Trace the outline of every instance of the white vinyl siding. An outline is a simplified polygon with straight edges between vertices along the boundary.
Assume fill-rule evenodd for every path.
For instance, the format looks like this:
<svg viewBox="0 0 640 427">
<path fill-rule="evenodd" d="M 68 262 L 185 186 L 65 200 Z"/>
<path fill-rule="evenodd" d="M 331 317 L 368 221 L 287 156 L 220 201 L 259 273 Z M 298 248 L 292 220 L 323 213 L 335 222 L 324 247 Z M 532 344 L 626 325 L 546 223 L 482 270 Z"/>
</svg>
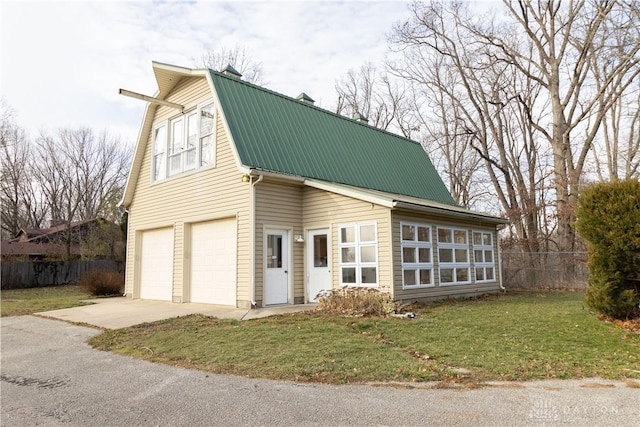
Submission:
<svg viewBox="0 0 640 427">
<path fill-rule="evenodd" d="M 200 173 L 185 173 L 157 182 L 153 181 L 153 144 L 154 130 L 164 125 L 168 127 L 170 119 L 176 117 L 176 110 L 165 106 L 153 107 L 154 117 L 144 141 L 145 152 L 129 210 L 129 221 L 127 247 L 126 293 L 134 298 L 140 298 L 139 263 L 141 248 L 136 236 L 146 230 L 171 226 L 174 230 L 170 279 L 172 283 L 172 302 L 189 302 L 189 279 L 190 259 L 189 224 L 236 217 L 237 223 L 236 277 L 237 291 L 236 298 L 238 307 L 250 309 L 252 299 L 250 292 L 250 257 L 249 232 L 250 209 L 247 183 L 241 182 L 242 173 L 238 168 L 230 141 L 220 114 L 215 114 L 215 143 L 211 158 L 215 158 L 215 168 L 209 166 Z M 209 105 L 212 95 L 206 79 L 199 77 L 181 78 L 165 100 L 186 106 L 187 111 L 199 105 Z"/>
<path fill-rule="evenodd" d="M 340 225 L 339 230 L 340 274 L 340 284 L 345 285 L 378 287 L 378 262 L 377 255 L 378 251 L 377 234 L 377 227 L 376 223 L 355 223 L 357 224 Z"/>
<path fill-rule="evenodd" d="M 403 288 L 408 289 L 434 286 L 433 269 L 433 258 L 431 236 L 431 226 L 424 224 L 402 222 L 400 226 L 402 261 L 402 266 Z"/>
<path fill-rule="evenodd" d="M 438 227 L 437 232 L 438 239 L 437 243 L 438 253 L 440 285 L 449 285 L 466 284 L 471 283 L 468 233 L 466 229 Z"/>
<path fill-rule="evenodd" d="M 266 228 L 286 230 L 292 235 L 303 234 L 302 215 L 302 187 L 271 182 L 268 179 L 255 186 L 255 219 L 256 223 L 255 230 L 255 242 L 263 242 L 267 239 L 264 233 Z M 295 302 L 300 303 L 304 302 L 304 250 L 305 244 L 295 243 L 289 243 L 290 262 L 288 272 L 292 279 L 292 295 Z M 266 246 L 258 243 L 255 248 L 255 299 L 258 304 L 264 304 L 264 289 L 266 266 L 264 261 Z"/>
<path fill-rule="evenodd" d="M 331 279 L 333 288 L 341 285 L 341 279 L 340 258 L 341 254 L 339 247 L 341 225 L 350 224 L 356 220 L 360 223 L 376 223 L 377 251 L 377 271 L 378 289 L 389 292 L 393 292 L 391 286 L 393 282 L 392 253 L 390 219 L 390 209 L 385 207 L 342 195 L 309 187 L 305 187 L 303 193 L 303 209 L 302 216 L 304 220 L 305 228 L 309 229 L 329 227 L 332 250 L 329 262 L 331 269 Z"/>
<path fill-rule="evenodd" d="M 473 251 L 474 255 L 475 277 L 475 282 L 490 282 L 495 281 L 495 263 L 492 233 L 489 232 L 473 231 Z"/>
</svg>

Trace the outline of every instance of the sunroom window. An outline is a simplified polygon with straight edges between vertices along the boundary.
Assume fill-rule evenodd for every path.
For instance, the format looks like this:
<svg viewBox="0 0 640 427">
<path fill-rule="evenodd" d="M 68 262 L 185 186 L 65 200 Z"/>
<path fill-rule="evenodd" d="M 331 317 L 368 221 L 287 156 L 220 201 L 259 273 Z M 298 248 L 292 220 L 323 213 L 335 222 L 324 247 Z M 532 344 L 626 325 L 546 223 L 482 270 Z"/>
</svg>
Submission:
<svg viewBox="0 0 640 427">
<path fill-rule="evenodd" d="M 154 133 L 154 151 L 153 180 L 158 180 L 215 163 L 214 155 L 215 151 L 215 137 L 214 132 L 215 128 L 214 103 L 210 103 L 173 118 L 156 126 Z"/>
<path fill-rule="evenodd" d="M 340 226 L 339 231 L 340 261 L 340 280 L 341 284 L 355 286 L 369 286 L 374 287 L 378 286 L 377 234 L 376 223 L 366 223 L 364 224 L 353 224 Z"/>
<path fill-rule="evenodd" d="M 495 281 L 495 263 L 492 234 L 489 232 L 473 231 L 473 251 L 474 255 L 475 277 L 476 282 L 488 282 Z"/>
<path fill-rule="evenodd" d="M 471 282 L 470 271 L 470 264 L 468 238 L 467 230 L 454 228 L 442 228 L 438 227 L 437 232 L 438 239 L 439 275 L 441 285 L 467 284 Z"/>
<path fill-rule="evenodd" d="M 400 227 L 401 236 L 403 288 L 409 288 L 430 287 L 434 285 L 433 276 L 432 242 L 431 239 L 431 227 L 424 224 L 402 222 Z"/>
</svg>

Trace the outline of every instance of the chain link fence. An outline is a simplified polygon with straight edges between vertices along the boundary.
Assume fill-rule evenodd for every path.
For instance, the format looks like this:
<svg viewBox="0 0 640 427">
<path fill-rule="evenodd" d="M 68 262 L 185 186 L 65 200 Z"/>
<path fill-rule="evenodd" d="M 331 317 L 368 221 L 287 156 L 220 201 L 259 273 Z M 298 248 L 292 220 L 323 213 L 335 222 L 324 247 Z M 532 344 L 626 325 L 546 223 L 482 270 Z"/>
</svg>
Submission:
<svg viewBox="0 0 640 427">
<path fill-rule="evenodd" d="M 519 251 L 502 251 L 502 274 L 504 286 L 508 289 L 567 289 L 586 290 L 588 285 L 587 262 L 587 252 L 537 252 L 531 253 Z"/>
</svg>

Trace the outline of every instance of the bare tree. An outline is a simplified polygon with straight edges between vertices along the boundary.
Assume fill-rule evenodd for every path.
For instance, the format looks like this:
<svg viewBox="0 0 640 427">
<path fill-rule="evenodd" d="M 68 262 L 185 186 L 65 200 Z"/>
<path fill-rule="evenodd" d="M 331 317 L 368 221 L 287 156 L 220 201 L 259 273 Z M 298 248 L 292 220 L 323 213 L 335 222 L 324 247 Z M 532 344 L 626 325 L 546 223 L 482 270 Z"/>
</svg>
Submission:
<svg viewBox="0 0 640 427">
<path fill-rule="evenodd" d="M 39 199 L 39 195 L 35 190 L 31 175 L 33 162 L 33 155 L 29 141 L 23 129 L 15 123 L 14 115 L 12 110 L 3 99 L 0 103 L 0 140 L 1 158 L 0 197 L 2 205 L 1 219 L 2 223 L 2 235 L 3 239 L 15 236 L 22 227 L 39 228 L 44 220 L 46 209 Z"/>
<path fill-rule="evenodd" d="M 418 124 L 415 128 L 423 146 L 442 175 L 446 177 L 449 190 L 457 204 L 470 208 L 488 191 L 478 181 L 481 158 L 471 147 L 471 139 L 463 124 L 462 112 L 457 103 L 444 88 L 456 87 L 459 83 L 457 76 L 446 64 L 442 57 L 419 58 L 420 68 L 413 69 L 412 76 L 413 89 L 412 96 L 412 114 Z M 393 74 L 394 63 L 387 64 Z"/>
<path fill-rule="evenodd" d="M 474 148 L 483 158 L 502 204 L 510 218 L 521 215 L 526 218 L 522 228 L 533 231 L 537 227 L 534 213 L 541 200 L 536 192 L 545 177 L 530 172 L 539 170 L 539 155 L 549 147 L 555 204 L 556 242 L 558 250 L 571 251 L 575 247 L 574 208 L 587 156 L 607 112 L 639 74 L 640 29 L 637 3 L 619 0 L 568 1 L 544 0 L 537 2 L 521 0 L 504 0 L 506 15 L 478 16 L 460 2 L 414 3 L 411 7 L 411 19 L 393 29 L 392 43 L 411 58 L 395 69 L 399 76 L 416 82 L 416 68 L 431 55 L 442 55 L 460 76 L 460 85 L 442 88 L 463 113 L 462 119 L 472 138 Z M 600 69 L 602 85 L 595 85 L 593 58 L 606 58 L 608 66 Z M 624 40 L 624 45 L 616 44 L 614 40 Z"/>
<path fill-rule="evenodd" d="M 614 99 L 602 120 L 602 132 L 594 142 L 593 156 L 597 175 L 601 181 L 610 179 L 615 180 L 636 177 L 640 174 L 640 83 L 636 81 L 633 85 L 628 86 L 625 91 L 613 85 L 609 85 L 605 90 L 614 94 Z M 596 55 L 593 59 L 595 80 L 598 89 L 607 83 L 604 79 L 607 73 L 600 70 L 605 69 L 611 64 L 607 59 Z M 617 44 L 622 47 L 626 42 L 620 39 Z M 615 95 L 619 90 L 620 96 Z"/>
<path fill-rule="evenodd" d="M 38 153 L 34 176 L 48 204 L 48 211 L 52 218 L 67 223 L 70 229 L 70 222 L 90 219 L 100 216 L 113 221 L 115 212 L 114 205 L 125 183 L 130 154 L 129 148 L 123 145 L 118 138 L 110 137 L 105 131 L 97 135 L 89 128 L 68 129 L 59 129 L 55 136 L 42 134 L 37 143 Z M 71 241 L 70 231 L 67 236 L 67 247 L 69 256 Z"/>
<path fill-rule="evenodd" d="M 476 32 L 484 41 L 497 49 L 496 60 L 514 67 L 541 85 L 550 101 L 551 122 L 533 122 L 537 130 L 549 143 L 553 152 L 554 184 L 558 225 L 558 249 L 572 251 L 575 246 L 575 208 L 585 161 L 607 112 L 640 72 L 640 26 L 637 2 L 609 0 L 572 1 L 567 4 L 554 0 L 543 1 L 533 4 L 524 0 L 503 0 L 517 24 L 516 28 L 524 33 L 527 40 L 535 46 L 534 56 L 526 56 L 506 38 Z M 610 65 L 602 70 L 602 84 L 593 89 L 594 73 L 593 61 L 595 57 L 606 58 Z M 616 44 L 614 40 L 625 40 L 623 45 Z"/>
<path fill-rule="evenodd" d="M 243 75 L 243 79 L 254 84 L 263 86 L 269 83 L 264 80 L 263 64 L 259 61 L 255 61 L 246 50 L 246 48 L 237 45 L 231 48 L 220 46 L 207 51 L 203 53 L 200 59 L 200 65 L 217 71 L 222 71 L 229 64 Z"/>
<path fill-rule="evenodd" d="M 408 138 L 416 130 L 416 123 L 412 114 L 410 102 L 410 93 L 404 82 L 391 79 L 386 72 L 379 73 L 374 63 L 367 62 L 357 70 L 352 69 L 336 83 L 335 87 L 338 98 L 335 112 L 352 118 L 356 113 L 366 117 L 370 125 L 386 130 L 397 132 Z"/>
<path fill-rule="evenodd" d="M 481 43 L 470 43 L 473 35 L 461 25 L 473 19 L 473 14 L 462 4 L 433 3 L 429 6 L 414 5 L 412 21 L 396 28 L 393 41 L 396 47 L 402 50 L 404 60 L 388 64 L 395 75 L 412 83 L 422 95 L 423 102 L 415 108 L 423 115 L 422 122 L 432 140 L 439 141 L 441 156 L 446 159 L 446 173 L 450 177 L 452 194 L 458 192 L 458 202 L 472 198 L 463 188 L 476 184 L 475 190 L 465 190 L 476 194 L 489 191 L 497 195 L 501 209 L 511 220 L 519 241 L 524 242 L 528 250 L 536 250 L 539 240 L 539 205 L 536 196 L 536 188 L 542 178 L 539 173 L 537 142 L 529 120 L 535 104 L 539 102 L 539 90 L 533 80 L 521 76 L 509 67 L 487 59 L 487 47 Z M 481 158 L 485 168 L 484 182 L 493 183 L 493 189 L 479 188 L 480 171 L 478 167 Z"/>
</svg>

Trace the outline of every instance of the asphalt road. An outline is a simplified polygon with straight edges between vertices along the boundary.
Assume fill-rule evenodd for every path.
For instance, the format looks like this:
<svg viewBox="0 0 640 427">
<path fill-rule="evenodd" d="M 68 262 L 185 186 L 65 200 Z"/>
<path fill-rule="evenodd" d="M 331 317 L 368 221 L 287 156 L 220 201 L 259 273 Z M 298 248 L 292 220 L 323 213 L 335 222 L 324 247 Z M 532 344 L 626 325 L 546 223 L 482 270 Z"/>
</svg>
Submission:
<svg viewBox="0 0 640 427">
<path fill-rule="evenodd" d="M 414 389 L 384 386 L 331 386 L 289 383 L 210 374 L 156 364 L 94 350 L 84 342 L 98 330 L 31 316 L 1 319 L 1 426 L 209 426 L 258 425 L 270 426 L 289 425 L 373 425 L 538 426 L 640 426 L 640 390 L 618 382 L 595 379 L 579 381 L 547 381 L 524 383 L 499 383 L 476 390 L 433 389 L 433 383 Z"/>
</svg>

